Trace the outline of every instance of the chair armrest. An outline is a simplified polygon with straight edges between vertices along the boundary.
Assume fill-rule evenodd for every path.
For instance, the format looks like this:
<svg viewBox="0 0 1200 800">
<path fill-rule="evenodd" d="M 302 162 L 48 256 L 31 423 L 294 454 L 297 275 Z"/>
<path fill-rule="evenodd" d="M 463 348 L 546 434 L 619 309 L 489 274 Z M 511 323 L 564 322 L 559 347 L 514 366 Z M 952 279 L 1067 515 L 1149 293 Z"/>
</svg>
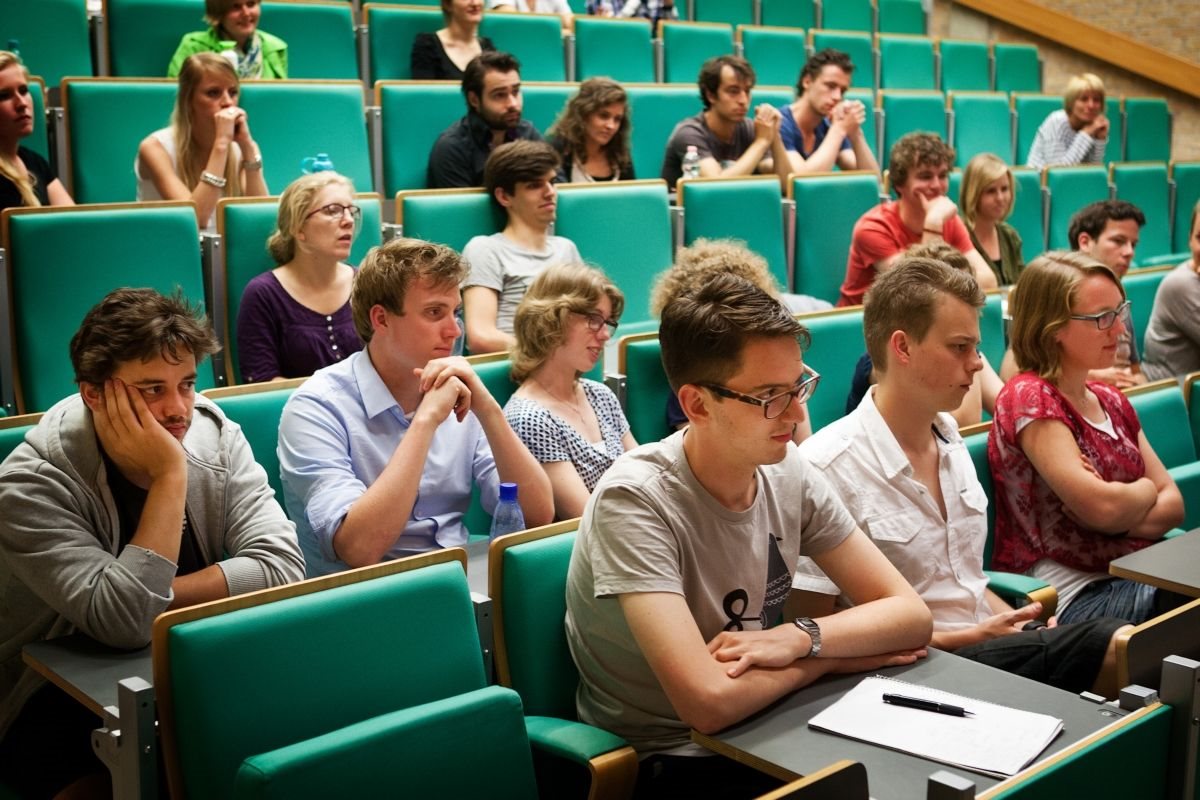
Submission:
<svg viewBox="0 0 1200 800">
<path fill-rule="evenodd" d="M 1162 539 L 1170 539 L 1184 534 L 1189 533 L 1189 531 L 1181 528 L 1174 528 L 1163 535 Z"/>
<path fill-rule="evenodd" d="M 549 754 L 585 765 L 593 758 L 603 754 L 626 746 L 626 742 L 619 737 L 606 731 L 580 722 L 541 716 L 525 716 L 525 723 L 528 736 L 532 746 Z"/>
<path fill-rule="evenodd" d="M 1025 600 L 1027 602 L 1041 602 L 1043 610 L 1039 618 L 1046 620 L 1055 614 L 1058 598 L 1056 589 L 1042 580 L 1030 576 L 1011 573 L 985 570 L 985 574 L 988 578 L 988 588 L 1005 599 Z"/>
</svg>

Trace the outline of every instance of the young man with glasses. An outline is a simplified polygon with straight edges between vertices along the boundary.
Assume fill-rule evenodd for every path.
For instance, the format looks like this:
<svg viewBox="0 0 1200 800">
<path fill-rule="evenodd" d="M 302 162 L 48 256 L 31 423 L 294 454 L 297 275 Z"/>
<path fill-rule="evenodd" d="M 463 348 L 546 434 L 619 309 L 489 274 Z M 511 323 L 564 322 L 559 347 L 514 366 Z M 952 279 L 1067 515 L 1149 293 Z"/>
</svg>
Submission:
<svg viewBox="0 0 1200 800">
<path fill-rule="evenodd" d="M 365 349 L 317 373 L 294 392 L 283 411 L 279 432 L 279 454 L 285 504 L 297 530 L 310 578 L 440 547 L 464 546 L 469 533 L 463 523 L 475 485 L 487 512 L 497 504 L 500 481 L 518 483 L 523 514 L 530 528 L 547 523 L 554 517 L 550 486 L 543 471 L 505 421 L 502 410 L 465 359 L 451 355 L 460 332 L 455 315 L 460 303 L 458 286 L 467 271 L 459 255 L 447 247 L 412 239 L 395 239 L 370 251 L 355 277 L 349 304 Z"/>
<path fill-rule="evenodd" d="M 660 331 L 664 369 L 690 423 L 686 430 L 622 456 L 599 482 L 583 516 L 567 580 L 567 636 L 582 681 L 576 700 L 581 719 L 624 737 L 643 756 L 636 796 L 751 797 L 771 783 L 747 767 L 711 754 L 689 742 L 689 728 L 712 734 L 829 672 L 860 671 L 915 661 L 930 636 L 930 613 L 909 585 L 857 528 L 821 474 L 812 468 L 791 442 L 802 403 L 816 387 L 817 377 L 801 360 L 807 333 L 779 302 L 741 277 L 722 275 L 679 295 L 663 310 Z M 799 555 L 811 555 L 859 605 L 837 616 L 779 621 Z"/>
</svg>

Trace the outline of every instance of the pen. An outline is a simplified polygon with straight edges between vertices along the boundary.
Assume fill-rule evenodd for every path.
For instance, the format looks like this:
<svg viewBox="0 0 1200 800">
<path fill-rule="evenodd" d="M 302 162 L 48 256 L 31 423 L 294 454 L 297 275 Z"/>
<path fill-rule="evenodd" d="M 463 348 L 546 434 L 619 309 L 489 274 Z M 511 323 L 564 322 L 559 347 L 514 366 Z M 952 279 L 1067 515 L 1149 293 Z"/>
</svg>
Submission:
<svg viewBox="0 0 1200 800">
<path fill-rule="evenodd" d="M 948 715 L 961 717 L 973 714 L 959 706 L 923 699 L 894 694 L 884 693 L 882 696 L 883 702 L 894 705 L 928 711 Z"/>
</svg>

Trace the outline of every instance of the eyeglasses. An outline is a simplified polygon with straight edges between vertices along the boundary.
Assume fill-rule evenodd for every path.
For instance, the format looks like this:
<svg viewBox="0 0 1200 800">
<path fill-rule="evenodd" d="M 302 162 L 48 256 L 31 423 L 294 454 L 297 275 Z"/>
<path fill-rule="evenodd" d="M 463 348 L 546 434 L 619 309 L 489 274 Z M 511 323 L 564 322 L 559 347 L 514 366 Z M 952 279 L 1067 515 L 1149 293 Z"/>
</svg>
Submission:
<svg viewBox="0 0 1200 800">
<path fill-rule="evenodd" d="M 1094 314 L 1082 315 L 1070 315 L 1069 319 L 1084 321 L 1090 321 L 1094 322 L 1099 330 L 1107 330 L 1113 327 L 1118 318 L 1121 317 L 1130 306 L 1132 302 L 1127 300 L 1115 309 Z"/>
<path fill-rule="evenodd" d="M 619 323 L 615 320 L 609 319 L 597 313 L 574 312 L 579 314 L 585 318 L 588 329 L 594 333 L 599 332 L 604 326 L 608 326 L 610 334 L 615 334 Z"/>
<path fill-rule="evenodd" d="M 345 213 L 349 212 L 356 225 L 361 222 L 362 212 L 361 208 L 355 205 L 348 205 L 337 203 L 332 203 L 321 207 L 309 213 L 305 218 L 306 219 L 318 214 L 332 221 L 341 220 Z"/>
<path fill-rule="evenodd" d="M 791 389 L 764 399 L 754 397 L 737 392 L 721 385 L 705 383 L 699 385 L 720 396 L 753 405 L 761 406 L 765 419 L 775 419 L 781 416 L 789 407 L 793 400 L 804 404 L 814 393 L 822 376 L 810 367 L 806 367 L 799 382 Z"/>
</svg>

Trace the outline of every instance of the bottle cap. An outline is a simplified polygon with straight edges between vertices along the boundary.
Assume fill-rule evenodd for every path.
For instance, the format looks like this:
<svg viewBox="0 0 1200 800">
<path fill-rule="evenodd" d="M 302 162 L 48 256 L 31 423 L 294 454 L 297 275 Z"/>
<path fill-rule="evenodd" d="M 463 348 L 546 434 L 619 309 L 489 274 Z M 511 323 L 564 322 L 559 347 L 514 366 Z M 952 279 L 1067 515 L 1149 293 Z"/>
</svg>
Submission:
<svg viewBox="0 0 1200 800">
<path fill-rule="evenodd" d="M 516 501 L 518 494 L 518 485 L 515 483 L 506 483 L 500 483 L 499 492 L 499 498 L 501 502 L 510 501 Z"/>
</svg>

